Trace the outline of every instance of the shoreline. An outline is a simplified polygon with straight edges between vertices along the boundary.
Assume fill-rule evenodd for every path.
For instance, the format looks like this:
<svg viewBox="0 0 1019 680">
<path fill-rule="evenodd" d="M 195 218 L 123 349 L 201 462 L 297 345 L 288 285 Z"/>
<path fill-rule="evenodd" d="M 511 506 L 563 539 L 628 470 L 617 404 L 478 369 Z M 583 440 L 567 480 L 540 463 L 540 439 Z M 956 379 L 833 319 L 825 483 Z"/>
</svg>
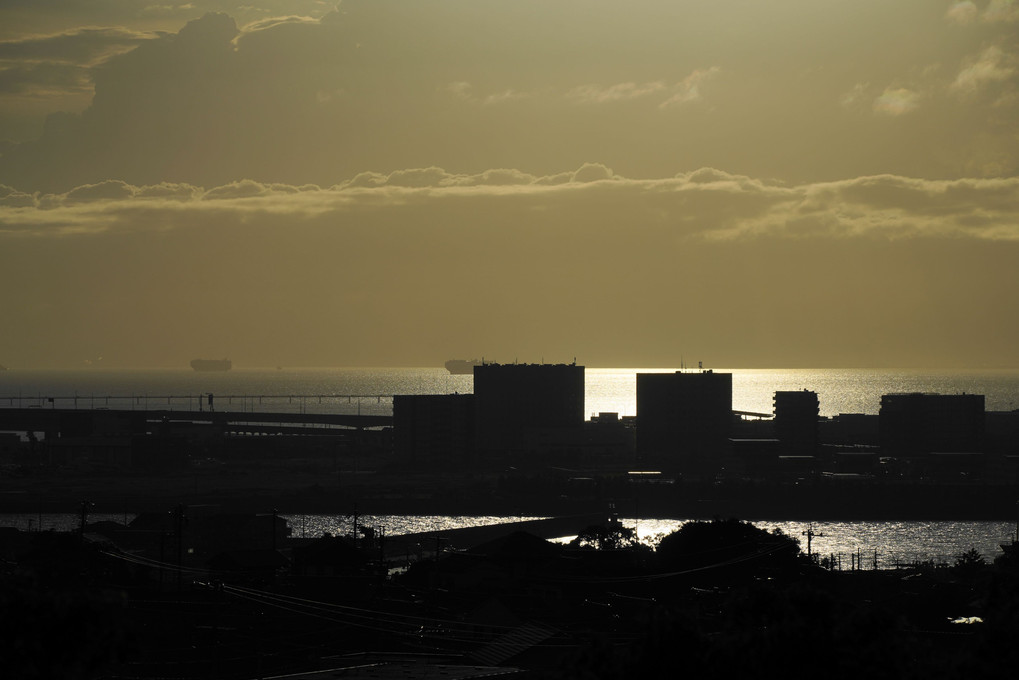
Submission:
<svg viewBox="0 0 1019 680">
<path fill-rule="evenodd" d="M 608 484 L 580 493 L 562 493 L 570 489 L 553 483 L 539 484 L 530 478 L 507 481 L 498 477 L 442 474 L 346 473 L 325 475 L 312 471 L 263 470 L 246 474 L 80 475 L 0 479 L 0 514 L 78 513 L 84 500 L 92 503 L 92 513 L 163 512 L 178 505 L 217 508 L 222 512 L 341 515 L 355 512 L 374 515 L 549 517 L 576 515 L 608 515 L 613 511 L 621 517 L 648 519 L 695 519 L 732 518 L 763 521 L 1017 521 L 1019 489 L 1016 485 L 940 484 L 783 484 L 774 482 L 710 483 L 678 483 L 673 486 Z"/>
</svg>

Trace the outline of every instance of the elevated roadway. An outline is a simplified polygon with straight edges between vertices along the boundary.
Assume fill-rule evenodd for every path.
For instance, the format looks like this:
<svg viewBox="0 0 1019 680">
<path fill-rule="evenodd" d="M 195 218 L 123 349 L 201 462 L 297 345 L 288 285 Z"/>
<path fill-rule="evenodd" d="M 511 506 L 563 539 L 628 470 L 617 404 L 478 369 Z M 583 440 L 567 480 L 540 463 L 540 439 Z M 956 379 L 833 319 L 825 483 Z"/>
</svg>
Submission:
<svg viewBox="0 0 1019 680">
<path fill-rule="evenodd" d="M 300 413 L 213 411 L 90 409 L 30 408 L 0 408 L 0 431 L 29 432 L 42 432 L 60 436 L 79 436 L 111 431 L 134 434 L 145 434 L 161 429 L 208 427 L 224 432 L 249 433 L 328 434 L 332 431 L 340 431 L 388 427 L 392 425 L 392 416 L 325 413 Z"/>
</svg>

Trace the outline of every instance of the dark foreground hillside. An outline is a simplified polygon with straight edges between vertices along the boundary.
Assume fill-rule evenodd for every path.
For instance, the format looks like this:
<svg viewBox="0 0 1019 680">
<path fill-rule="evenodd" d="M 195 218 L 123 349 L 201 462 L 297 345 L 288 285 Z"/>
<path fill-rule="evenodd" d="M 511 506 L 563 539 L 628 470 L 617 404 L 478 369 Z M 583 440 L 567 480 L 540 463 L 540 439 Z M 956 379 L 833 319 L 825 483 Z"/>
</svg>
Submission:
<svg viewBox="0 0 1019 680">
<path fill-rule="evenodd" d="M 913 678 L 1010 677 L 1019 656 L 1019 567 L 1011 551 L 989 565 L 975 554 L 961 555 L 952 567 L 844 572 L 826 570 L 801 555 L 790 538 L 734 520 L 690 524 L 663 540 L 657 551 L 634 544 L 624 530 L 592 528 L 567 547 L 518 532 L 412 563 L 379 561 L 384 552 L 370 535 L 281 542 L 272 550 L 230 550 L 198 563 L 175 551 L 172 539 L 127 549 L 93 535 L 0 531 L 0 661 L 5 678 L 154 678 L 377 677 L 675 678 L 678 674 L 712 678 L 750 677 Z"/>
</svg>

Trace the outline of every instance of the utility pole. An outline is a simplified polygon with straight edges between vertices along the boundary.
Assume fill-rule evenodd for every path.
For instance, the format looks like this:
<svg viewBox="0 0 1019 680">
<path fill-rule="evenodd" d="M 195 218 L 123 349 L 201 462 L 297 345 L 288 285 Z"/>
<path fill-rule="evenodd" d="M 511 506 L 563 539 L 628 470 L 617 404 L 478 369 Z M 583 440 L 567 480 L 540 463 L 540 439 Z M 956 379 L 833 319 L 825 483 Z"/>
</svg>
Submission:
<svg viewBox="0 0 1019 680">
<path fill-rule="evenodd" d="M 812 528 L 812 524 L 808 524 L 808 529 L 801 535 L 805 535 L 807 538 L 807 546 L 808 558 L 812 556 L 812 538 L 815 536 L 822 537 L 825 535 L 822 533 L 816 535 Z"/>
</svg>

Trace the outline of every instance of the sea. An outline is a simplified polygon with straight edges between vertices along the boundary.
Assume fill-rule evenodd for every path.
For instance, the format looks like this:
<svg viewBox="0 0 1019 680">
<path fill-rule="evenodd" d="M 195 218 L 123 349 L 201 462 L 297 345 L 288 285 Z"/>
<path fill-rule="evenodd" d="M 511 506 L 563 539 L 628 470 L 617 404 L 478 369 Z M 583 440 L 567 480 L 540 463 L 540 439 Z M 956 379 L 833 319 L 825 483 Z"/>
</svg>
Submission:
<svg viewBox="0 0 1019 680">
<path fill-rule="evenodd" d="M 451 375 L 443 368 L 274 368 L 237 368 L 222 372 L 198 372 L 187 369 L 120 369 L 34 370 L 12 369 L 0 372 L 0 406 L 28 407 L 195 410 L 208 407 L 211 394 L 213 408 L 222 411 L 315 412 L 392 414 L 392 395 L 466 393 L 474 391 L 472 375 Z M 714 371 L 733 374 L 733 409 L 751 413 L 772 414 L 774 392 L 806 389 L 818 393 L 821 416 L 832 416 L 844 413 L 878 414 L 882 394 L 912 392 L 984 395 L 986 411 L 1019 410 L 1019 370 L 981 370 L 753 369 L 719 369 Z M 676 368 L 589 368 L 585 368 L 585 411 L 589 416 L 606 411 L 629 417 L 636 414 L 636 374 L 652 372 L 673 372 Z"/>
<path fill-rule="evenodd" d="M 110 369 L 93 367 L 74 370 L 8 370 L 0 372 L 0 407 L 195 410 L 212 408 L 223 411 L 391 414 L 393 395 L 468 393 L 473 391 L 473 376 L 449 374 L 444 368 L 237 368 L 224 372 L 198 372 L 188 369 Z M 817 392 L 822 416 L 850 413 L 878 414 L 882 394 L 899 393 L 982 394 L 986 411 L 1010 411 L 1019 408 L 1019 370 L 730 369 L 713 370 L 733 374 L 733 410 L 767 415 L 772 413 L 774 392 L 805 389 Z M 799 541 L 806 552 L 809 532 L 811 553 L 835 557 L 840 564 L 884 567 L 921 562 L 952 563 L 960 554 L 974 548 L 989 561 L 1001 553 L 1000 544 L 1015 540 L 1018 525 L 1008 522 L 768 522 L 745 518 L 764 528 L 781 530 Z M 636 374 L 648 372 L 673 372 L 676 368 L 585 368 L 585 411 L 590 415 L 609 412 L 625 416 L 636 415 Z M 530 517 L 381 516 L 363 518 L 359 521 L 385 527 L 391 535 L 521 521 Z M 348 533 L 353 518 L 341 515 L 288 515 L 295 536 Z M 74 528 L 77 517 L 73 515 L 0 515 L 0 526 L 14 526 L 26 530 Z M 681 526 L 687 519 L 657 520 L 624 517 L 623 522 L 649 543 Z M 91 518 L 128 521 L 129 515 Z"/>
</svg>

